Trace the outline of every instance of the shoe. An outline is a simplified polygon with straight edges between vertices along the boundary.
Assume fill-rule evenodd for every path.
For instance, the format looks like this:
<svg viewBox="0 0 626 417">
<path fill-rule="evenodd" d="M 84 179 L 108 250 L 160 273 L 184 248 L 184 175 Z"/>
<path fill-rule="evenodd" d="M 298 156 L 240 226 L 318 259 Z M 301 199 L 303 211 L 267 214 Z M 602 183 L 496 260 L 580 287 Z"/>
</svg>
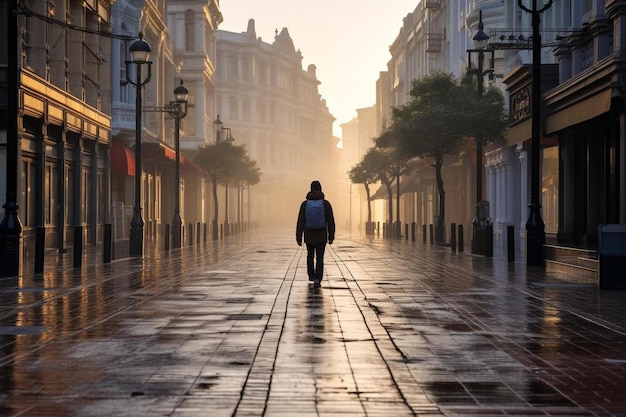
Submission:
<svg viewBox="0 0 626 417">
<path fill-rule="evenodd" d="M 315 278 L 313 276 L 309 276 L 308 279 L 310 281 L 315 281 Z"/>
<path fill-rule="evenodd" d="M 321 280 L 314 280 L 314 288 L 320 288 L 321 286 Z"/>
</svg>

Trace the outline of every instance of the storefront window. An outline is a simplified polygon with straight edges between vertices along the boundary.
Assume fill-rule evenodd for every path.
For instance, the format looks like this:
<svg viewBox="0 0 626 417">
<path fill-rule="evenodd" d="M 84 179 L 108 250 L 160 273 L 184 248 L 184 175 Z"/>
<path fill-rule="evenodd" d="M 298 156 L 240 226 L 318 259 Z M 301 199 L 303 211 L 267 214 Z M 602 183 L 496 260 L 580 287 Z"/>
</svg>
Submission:
<svg viewBox="0 0 626 417">
<path fill-rule="evenodd" d="M 36 168 L 33 160 L 29 158 L 22 160 L 22 169 L 20 175 L 20 198 L 19 202 L 20 206 L 20 214 L 22 225 L 26 227 L 35 227 L 36 225 L 35 213 L 36 205 L 35 197 L 36 183 Z"/>
<path fill-rule="evenodd" d="M 65 178 L 66 183 L 65 186 L 66 191 L 65 196 L 65 225 L 74 225 L 74 214 L 75 200 L 76 190 L 74 189 L 75 185 L 75 182 L 73 165 L 69 164 L 66 166 L 67 174 Z"/>
<path fill-rule="evenodd" d="M 542 215 L 545 225 L 545 233 L 558 233 L 558 204 L 559 182 L 558 147 L 554 146 L 542 149 L 542 194 L 541 198 L 542 210 Z"/>
<path fill-rule="evenodd" d="M 45 194 L 44 209 L 45 225 L 56 225 L 57 221 L 56 215 L 57 213 L 57 191 L 58 171 L 56 167 L 50 163 L 45 166 L 44 192 Z"/>
</svg>

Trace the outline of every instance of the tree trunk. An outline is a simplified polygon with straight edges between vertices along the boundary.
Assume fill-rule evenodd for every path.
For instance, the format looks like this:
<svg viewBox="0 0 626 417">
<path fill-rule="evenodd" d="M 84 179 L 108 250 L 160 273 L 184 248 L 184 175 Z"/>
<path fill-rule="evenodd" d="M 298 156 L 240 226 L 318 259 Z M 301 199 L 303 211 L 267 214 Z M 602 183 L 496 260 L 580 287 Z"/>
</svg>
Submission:
<svg viewBox="0 0 626 417">
<path fill-rule="evenodd" d="M 396 223 L 394 227 L 394 231 L 396 239 L 401 237 L 401 231 L 400 208 L 400 178 L 399 171 L 396 177 L 396 193 L 397 191 L 396 200 Z"/>
<path fill-rule="evenodd" d="M 365 183 L 364 185 L 366 193 L 367 199 L 367 222 L 370 223 L 371 223 L 372 212 L 371 210 L 370 191 L 369 184 Z"/>
<path fill-rule="evenodd" d="M 393 197 L 392 193 L 391 182 L 386 178 L 381 180 L 383 183 L 388 193 L 388 209 L 389 215 L 388 220 L 389 224 L 393 224 Z"/>
<path fill-rule="evenodd" d="M 444 241 L 445 210 L 445 193 L 443 180 L 442 175 L 443 155 L 441 155 L 436 157 L 435 164 L 436 176 L 436 180 L 438 189 L 439 197 L 439 215 L 437 225 L 437 234 L 436 232 L 437 243 L 443 243 Z"/>
<path fill-rule="evenodd" d="M 218 201 L 217 182 L 217 178 L 213 177 L 212 178 L 212 189 L 213 193 L 214 211 L 214 216 L 213 220 L 217 225 L 218 219 Z"/>
<path fill-rule="evenodd" d="M 367 203 L 367 220 L 365 228 L 366 234 L 366 235 L 371 236 L 369 235 L 374 235 L 374 226 L 372 222 L 372 220 L 371 199 L 370 201 L 371 195 L 370 188 L 368 183 L 364 183 L 365 191 L 366 191 Z"/>
</svg>

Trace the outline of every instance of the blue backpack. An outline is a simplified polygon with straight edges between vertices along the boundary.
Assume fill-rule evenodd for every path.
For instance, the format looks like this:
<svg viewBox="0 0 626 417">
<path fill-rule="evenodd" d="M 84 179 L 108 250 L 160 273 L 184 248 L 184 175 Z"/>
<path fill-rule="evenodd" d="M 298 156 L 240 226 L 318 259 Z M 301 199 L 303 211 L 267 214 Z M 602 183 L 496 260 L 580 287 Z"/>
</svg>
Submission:
<svg viewBox="0 0 626 417">
<path fill-rule="evenodd" d="M 325 219 L 325 213 L 324 202 L 323 198 L 318 200 L 307 200 L 306 206 L 305 217 L 306 228 L 311 230 L 324 229 L 326 224 Z"/>
</svg>

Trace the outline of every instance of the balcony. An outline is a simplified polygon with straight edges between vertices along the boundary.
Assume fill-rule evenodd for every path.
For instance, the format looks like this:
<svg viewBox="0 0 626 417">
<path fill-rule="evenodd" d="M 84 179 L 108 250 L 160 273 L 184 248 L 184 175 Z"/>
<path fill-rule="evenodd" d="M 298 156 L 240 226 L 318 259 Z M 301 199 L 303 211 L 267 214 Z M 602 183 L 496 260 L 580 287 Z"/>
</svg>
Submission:
<svg viewBox="0 0 626 417">
<path fill-rule="evenodd" d="M 426 52 L 441 52 L 443 46 L 443 42 L 445 38 L 444 34 L 430 33 L 426 33 Z"/>
</svg>

